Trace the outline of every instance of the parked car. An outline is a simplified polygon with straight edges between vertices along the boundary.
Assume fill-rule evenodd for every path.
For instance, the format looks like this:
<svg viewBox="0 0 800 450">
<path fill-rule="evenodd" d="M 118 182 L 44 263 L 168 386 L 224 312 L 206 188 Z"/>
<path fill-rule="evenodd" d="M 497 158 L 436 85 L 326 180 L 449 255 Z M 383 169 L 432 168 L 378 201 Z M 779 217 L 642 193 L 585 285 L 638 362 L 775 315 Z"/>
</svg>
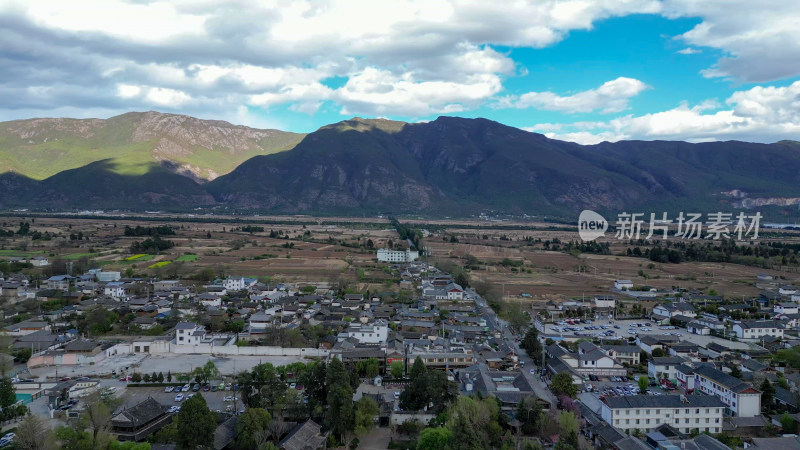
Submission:
<svg viewBox="0 0 800 450">
<path fill-rule="evenodd" d="M 178 394 L 177 396 L 176 394 L 174 401 L 179 402 L 183 400 L 184 399 L 184 395 L 182 394 Z"/>
<path fill-rule="evenodd" d="M 191 387 L 189 383 L 187 383 L 183 386 L 182 391 L 186 392 L 190 391 Z"/>
<path fill-rule="evenodd" d="M 177 393 L 180 392 L 182 392 L 182 386 L 176 386 L 173 391 Z"/>
<path fill-rule="evenodd" d="M 204 385 L 202 389 L 203 389 L 204 392 L 207 392 L 211 390 L 211 386 L 209 384 L 205 384 L 207 385 Z"/>
<path fill-rule="evenodd" d="M 174 388 L 173 386 L 166 386 L 164 390 L 165 393 L 169 393 L 173 392 Z"/>
<path fill-rule="evenodd" d="M 227 402 L 231 402 L 234 401 L 234 397 L 232 396 L 225 396 L 223 400 Z"/>
<path fill-rule="evenodd" d="M 6 434 L 1 438 L 0 439 L 0 447 L 2 447 L 12 444 L 16 436 L 15 433 L 11 432 Z"/>
<path fill-rule="evenodd" d="M 398 391 L 395 391 L 394 393 L 394 397 L 395 399 L 399 399 L 400 398 L 400 394 L 402 394 Z"/>
<path fill-rule="evenodd" d="M 192 388 L 193 393 L 194 392 L 198 392 L 199 391 L 201 387 L 199 383 L 195 383 Z"/>
</svg>

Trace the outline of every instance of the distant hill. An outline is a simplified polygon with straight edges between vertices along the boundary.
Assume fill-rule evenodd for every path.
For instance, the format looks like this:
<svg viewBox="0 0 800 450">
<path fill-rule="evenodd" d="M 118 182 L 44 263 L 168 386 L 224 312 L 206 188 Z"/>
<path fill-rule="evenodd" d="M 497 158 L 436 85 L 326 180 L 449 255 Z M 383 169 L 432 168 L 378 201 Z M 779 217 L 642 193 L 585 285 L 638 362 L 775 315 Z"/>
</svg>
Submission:
<svg viewBox="0 0 800 450">
<path fill-rule="evenodd" d="M 169 170 L 203 181 L 210 180 L 229 172 L 246 160 L 254 156 L 274 153 L 291 149 L 305 135 L 274 130 L 262 130 L 233 125 L 223 121 L 203 120 L 181 115 L 152 112 L 133 112 L 106 119 L 36 119 L 0 122 L 0 172 L 14 172 L 27 177 L 40 180 L 66 170 L 79 168 L 98 161 L 108 161 L 110 170 L 121 175 L 142 175 L 156 162 Z"/>
<path fill-rule="evenodd" d="M 207 183 L 197 183 L 197 176 L 185 177 L 164 161 L 150 161 L 119 170 L 117 159 L 107 159 L 56 173 L 40 181 L 8 173 L 0 176 L 0 206 L 24 206 L 34 208 L 149 208 L 184 210 L 197 206 L 212 207 L 229 212 L 255 210 L 285 213 L 347 214 L 382 213 L 465 216 L 483 212 L 493 212 L 574 218 L 576 212 L 586 208 L 604 212 L 731 212 L 744 207 L 768 208 L 773 215 L 795 215 L 800 201 L 800 146 L 790 140 L 768 145 L 739 142 L 692 143 L 660 141 L 626 141 L 586 146 L 555 140 L 484 119 L 441 117 L 429 123 L 410 123 L 356 118 L 329 125 L 305 136 L 242 128 L 242 133 L 272 133 L 261 139 L 274 144 L 278 135 L 293 145 L 292 150 L 254 156 Z M 199 146 L 208 134 L 196 134 L 192 138 Z M 222 151 L 221 145 L 206 144 L 215 151 Z"/>
</svg>

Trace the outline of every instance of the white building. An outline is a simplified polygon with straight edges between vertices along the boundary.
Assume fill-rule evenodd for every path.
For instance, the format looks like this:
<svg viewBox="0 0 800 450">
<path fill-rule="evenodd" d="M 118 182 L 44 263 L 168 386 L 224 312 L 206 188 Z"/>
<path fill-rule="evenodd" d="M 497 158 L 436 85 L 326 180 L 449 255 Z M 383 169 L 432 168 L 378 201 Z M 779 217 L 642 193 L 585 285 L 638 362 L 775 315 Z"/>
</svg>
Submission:
<svg viewBox="0 0 800 450">
<path fill-rule="evenodd" d="M 632 281 L 630 280 L 615 280 L 614 284 L 614 288 L 620 290 L 632 290 L 634 285 Z"/>
<path fill-rule="evenodd" d="M 658 305 L 654 307 L 652 313 L 655 315 L 671 318 L 675 316 L 680 315 L 693 318 L 697 316 L 694 308 L 690 303 L 675 302 Z"/>
<path fill-rule="evenodd" d="M 97 272 L 95 275 L 98 281 L 103 282 L 113 282 L 121 280 L 121 273 L 117 271 L 103 271 L 101 272 Z"/>
<path fill-rule="evenodd" d="M 676 372 L 677 374 L 677 367 L 686 362 L 685 358 L 677 356 L 670 356 L 666 357 L 654 357 L 648 361 L 648 375 L 658 379 L 677 379 Z"/>
<path fill-rule="evenodd" d="M 30 259 L 29 262 L 35 267 L 41 267 L 46 266 L 50 264 L 49 260 L 46 257 L 42 256 L 37 256 L 35 257 Z"/>
<path fill-rule="evenodd" d="M 113 298 L 118 299 L 127 296 L 127 290 L 124 283 L 111 283 L 107 284 L 104 288 L 104 294 Z"/>
<path fill-rule="evenodd" d="M 798 305 L 797 303 L 776 303 L 773 308 L 773 311 L 778 314 L 795 314 L 799 312 Z"/>
<path fill-rule="evenodd" d="M 608 308 L 612 309 L 615 308 L 616 301 L 614 296 L 606 295 L 599 295 L 594 297 L 594 304 L 595 308 Z"/>
<path fill-rule="evenodd" d="M 741 417 L 754 417 L 761 414 L 761 392 L 755 389 L 751 385 L 712 367 L 703 367 L 694 370 L 695 383 L 695 390 L 716 397 L 735 415 Z"/>
<path fill-rule="evenodd" d="M 760 321 L 750 320 L 745 321 L 740 321 L 733 324 L 732 330 L 738 339 L 743 340 L 757 340 L 763 337 L 771 336 L 780 338 L 784 338 L 784 325 L 778 321 L 774 320 L 764 320 Z"/>
<path fill-rule="evenodd" d="M 419 256 L 419 252 L 408 249 L 404 251 L 399 251 L 382 248 L 377 251 L 377 257 L 378 261 L 383 262 L 411 262 L 416 260 Z"/>
<path fill-rule="evenodd" d="M 176 326 L 176 344 L 181 345 L 199 345 L 207 333 L 204 327 L 191 322 L 179 322 Z"/>
<path fill-rule="evenodd" d="M 601 416 L 604 421 L 618 429 L 632 434 L 637 430 L 646 433 L 663 424 L 667 424 L 688 435 L 694 428 L 701 432 L 718 433 L 722 432 L 722 427 L 724 404 L 716 397 L 701 395 L 672 395 L 652 396 L 639 395 L 633 396 L 606 397 L 601 404 Z"/>
<path fill-rule="evenodd" d="M 388 339 L 388 334 L 389 328 L 387 322 L 382 320 L 378 320 L 371 324 L 367 324 L 353 323 L 344 331 L 337 336 L 337 340 L 342 341 L 348 338 L 353 338 L 358 340 L 362 344 L 366 344 L 385 345 Z"/>
</svg>

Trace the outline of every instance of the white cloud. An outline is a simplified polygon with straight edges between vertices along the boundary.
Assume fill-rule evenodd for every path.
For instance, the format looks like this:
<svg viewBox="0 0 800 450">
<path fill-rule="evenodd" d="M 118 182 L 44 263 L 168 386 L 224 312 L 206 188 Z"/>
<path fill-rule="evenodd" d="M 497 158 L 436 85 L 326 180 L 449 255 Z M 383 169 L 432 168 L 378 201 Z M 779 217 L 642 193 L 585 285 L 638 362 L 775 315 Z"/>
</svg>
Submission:
<svg viewBox="0 0 800 450">
<path fill-rule="evenodd" d="M 800 75 L 800 10 L 796 1 L 776 0 L 727 0 L 715 1 L 693 0 L 664 0 L 663 14 L 668 17 L 699 17 L 703 21 L 679 37 L 692 46 L 715 48 L 724 53 L 715 66 L 702 72 L 706 77 L 727 77 L 746 82 L 765 82 Z"/>
<path fill-rule="evenodd" d="M 607 113 L 619 112 L 628 109 L 628 100 L 647 89 L 647 85 L 640 80 L 622 77 L 606 82 L 597 88 L 580 92 L 567 96 L 561 96 L 551 92 L 529 92 L 517 97 L 509 97 L 502 99 L 498 105 L 499 107 L 508 106 L 516 108 L 534 108 L 544 110 L 572 113 L 586 113 L 596 111 Z"/>
<path fill-rule="evenodd" d="M 690 47 L 688 47 L 677 51 L 677 53 L 685 55 L 689 55 L 698 54 L 702 53 L 702 51 L 698 49 Z"/>
<path fill-rule="evenodd" d="M 703 102 L 692 107 L 684 103 L 670 110 L 637 116 L 629 115 L 602 122 L 581 122 L 558 124 L 549 123 L 531 126 L 526 130 L 545 133 L 548 137 L 587 144 L 593 144 L 604 140 L 615 141 L 626 139 L 677 139 L 694 141 L 725 140 L 734 139 L 761 142 L 772 142 L 782 139 L 796 139 L 800 132 L 800 81 L 784 87 L 759 86 L 746 90 L 734 92 L 722 106 L 713 101 Z"/>
</svg>

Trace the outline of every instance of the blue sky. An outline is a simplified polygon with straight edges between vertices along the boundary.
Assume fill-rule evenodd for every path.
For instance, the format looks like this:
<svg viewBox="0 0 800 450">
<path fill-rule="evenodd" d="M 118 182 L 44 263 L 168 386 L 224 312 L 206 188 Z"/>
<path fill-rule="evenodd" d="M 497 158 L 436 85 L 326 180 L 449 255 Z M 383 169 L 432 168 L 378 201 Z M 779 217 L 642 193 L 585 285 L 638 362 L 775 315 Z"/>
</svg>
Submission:
<svg viewBox="0 0 800 450">
<path fill-rule="evenodd" d="M 36 117 L 108 117 L 131 110 L 156 110 L 224 120 L 250 126 L 304 132 L 354 116 L 414 121 L 432 120 L 440 115 L 487 118 L 557 138 L 583 143 L 625 139 L 675 139 L 699 141 L 734 139 L 767 142 L 800 137 L 800 10 L 785 1 L 722 0 L 714 2 L 687 0 L 544 0 L 511 4 L 463 1 L 300 1 L 279 5 L 263 2 L 227 3 L 89 0 L 77 4 L 32 0 L 0 3 L 0 93 L 0 120 Z"/>
</svg>

